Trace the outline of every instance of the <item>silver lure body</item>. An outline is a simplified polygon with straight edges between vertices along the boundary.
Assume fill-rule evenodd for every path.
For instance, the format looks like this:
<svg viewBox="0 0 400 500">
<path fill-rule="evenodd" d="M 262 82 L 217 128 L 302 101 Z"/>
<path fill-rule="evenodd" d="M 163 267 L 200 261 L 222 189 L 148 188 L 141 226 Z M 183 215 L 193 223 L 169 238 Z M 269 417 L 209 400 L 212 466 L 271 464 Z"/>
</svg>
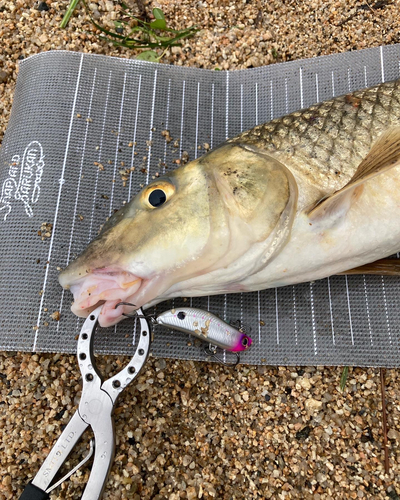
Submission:
<svg viewBox="0 0 400 500">
<path fill-rule="evenodd" d="M 243 351 L 249 348 L 252 342 L 251 338 L 236 328 L 230 325 L 215 315 L 207 311 L 195 308 L 188 307 L 186 308 L 178 308 L 166 311 L 157 316 L 155 320 L 157 324 L 192 335 L 204 341 L 217 346 L 225 350 L 235 352 Z"/>
</svg>

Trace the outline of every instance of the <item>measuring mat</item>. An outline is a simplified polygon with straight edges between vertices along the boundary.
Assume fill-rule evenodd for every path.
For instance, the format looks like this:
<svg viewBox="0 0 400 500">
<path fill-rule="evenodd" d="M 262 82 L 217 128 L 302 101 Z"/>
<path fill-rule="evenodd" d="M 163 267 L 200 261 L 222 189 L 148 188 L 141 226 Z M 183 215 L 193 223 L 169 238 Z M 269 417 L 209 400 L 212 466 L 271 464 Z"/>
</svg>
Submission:
<svg viewBox="0 0 400 500">
<path fill-rule="evenodd" d="M 76 337 L 83 323 L 69 311 L 73 296 L 58 285 L 58 270 L 67 266 L 97 234 L 106 219 L 156 176 L 177 167 L 175 160 L 188 156 L 192 160 L 244 130 L 321 101 L 382 82 L 400 78 L 400 44 L 279 64 L 253 69 L 226 72 L 174 66 L 71 52 L 56 51 L 39 54 L 21 62 L 10 121 L 0 152 L 0 246 L 1 250 L 0 273 L 0 349 L 11 350 L 72 353 L 76 351 Z M 191 306 L 209 310 L 229 323 L 240 320 L 253 340 L 250 350 L 240 355 L 242 363 L 280 365 L 313 365 L 400 366 L 400 279 L 395 277 L 363 276 L 336 276 L 325 280 L 258 292 L 176 300 L 158 304 L 156 312 L 181 306 Z M 198 360 L 207 359 L 203 349 L 193 337 L 156 326 L 152 351 L 154 356 Z M 106 354 L 134 354 L 135 322 L 130 318 L 114 327 L 96 332 L 95 351 Z"/>
</svg>

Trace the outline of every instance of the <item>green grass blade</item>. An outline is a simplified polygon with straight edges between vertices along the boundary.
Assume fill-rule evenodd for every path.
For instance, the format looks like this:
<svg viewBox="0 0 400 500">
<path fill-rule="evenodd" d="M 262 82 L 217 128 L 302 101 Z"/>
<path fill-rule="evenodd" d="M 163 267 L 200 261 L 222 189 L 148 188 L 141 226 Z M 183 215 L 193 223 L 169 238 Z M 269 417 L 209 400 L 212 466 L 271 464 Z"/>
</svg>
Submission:
<svg viewBox="0 0 400 500">
<path fill-rule="evenodd" d="M 340 381 L 340 388 L 342 392 L 343 392 L 347 381 L 349 369 L 349 367 L 347 366 L 343 368 L 343 370 Z"/>
<path fill-rule="evenodd" d="M 66 28 L 67 25 L 74 11 L 78 5 L 80 0 L 72 0 L 69 5 L 67 10 L 60 24 L 60 28 L 62 29 Z"/>
</svg>

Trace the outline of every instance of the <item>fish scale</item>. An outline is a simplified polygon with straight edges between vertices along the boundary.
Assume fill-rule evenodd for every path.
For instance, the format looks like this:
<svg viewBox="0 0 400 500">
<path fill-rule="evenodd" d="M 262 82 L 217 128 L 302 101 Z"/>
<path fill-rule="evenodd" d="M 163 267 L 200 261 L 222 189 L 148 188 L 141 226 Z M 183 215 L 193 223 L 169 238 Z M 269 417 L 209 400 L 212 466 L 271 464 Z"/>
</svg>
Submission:
<svg viewBox="0 0 400 500">
<path fill-rule="evenodd" d="M 346 185 L 354 174 L 359 164 L 369 151 L 372 143 L 383 130 L 391 126 L 400 124 L 400 80 L 384 83 L 372 88 L 351 93 L 285 116 L 255 127 L 240 134 L 228 142 L 252 144 L 267 151 L 294 170 L 309 178 L 310 182 L 329 192 L 333 192 Z"/>
</svg>

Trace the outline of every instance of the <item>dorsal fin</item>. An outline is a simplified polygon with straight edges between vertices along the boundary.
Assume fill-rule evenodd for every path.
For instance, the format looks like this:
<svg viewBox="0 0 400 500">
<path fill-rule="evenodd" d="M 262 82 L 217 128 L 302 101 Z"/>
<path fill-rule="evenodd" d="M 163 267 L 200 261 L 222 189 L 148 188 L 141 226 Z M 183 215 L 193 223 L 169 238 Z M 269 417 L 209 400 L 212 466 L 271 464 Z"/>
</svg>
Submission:
<svg viewBox="0 0 400 500">
<path fill-rule="evenodd" d="M 400 259 L 383 259 L 355 268 L 337 274 L 344 275 L 353 275 L 368 274 L 377 275 L 396 276 L 400 276 Z"/>
<path fill-rule="evenodd" d="M 369 153 L 360 164 L 350 182 L 345 186 L 330 196 L 319 201 L 311 210 L 308 214 L 311 220 L 319 219 L 325 216 L 333 214 L 337 211 L 346 212 L 361 193 L 363 188 L 363 184 L 370 179 L 387 171 L 396 166 L 400 165 L 400 127 L 395 127 L 382 134 L 374 144 Z"/>
</svg>

